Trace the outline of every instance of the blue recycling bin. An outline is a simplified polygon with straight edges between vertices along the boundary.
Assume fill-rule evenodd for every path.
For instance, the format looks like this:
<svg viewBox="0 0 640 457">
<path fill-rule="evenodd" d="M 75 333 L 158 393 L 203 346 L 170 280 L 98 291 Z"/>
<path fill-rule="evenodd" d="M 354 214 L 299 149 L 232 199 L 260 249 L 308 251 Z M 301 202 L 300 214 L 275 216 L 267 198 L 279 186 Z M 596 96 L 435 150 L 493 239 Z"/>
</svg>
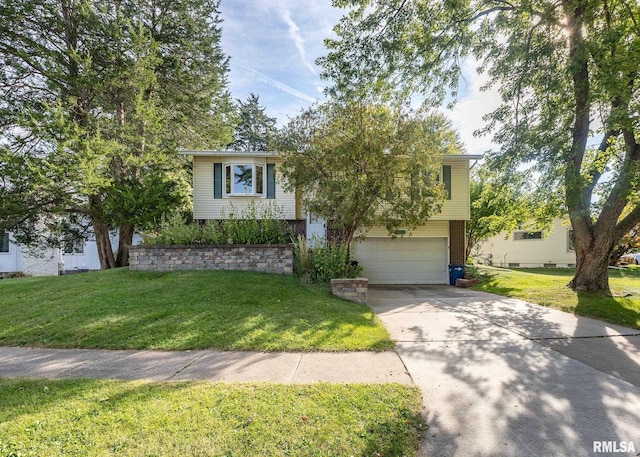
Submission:
<svg viewBox="0 0 640 457">
<path fill-rule="evenodd" d="M 458 279 L 463 279 L 464 277 L 464 272 L 465 266 L 463 265 L 449 265 L 449 273 L 450 285 L 455 286 L 457 278 Z"/>
</svg>

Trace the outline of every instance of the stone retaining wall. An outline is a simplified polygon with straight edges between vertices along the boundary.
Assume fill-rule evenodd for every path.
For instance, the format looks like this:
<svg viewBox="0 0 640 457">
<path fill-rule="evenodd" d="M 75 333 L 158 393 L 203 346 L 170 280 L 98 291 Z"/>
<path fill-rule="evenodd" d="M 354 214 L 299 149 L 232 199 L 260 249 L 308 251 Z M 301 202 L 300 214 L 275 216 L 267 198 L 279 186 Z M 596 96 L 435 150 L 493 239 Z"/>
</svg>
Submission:
<svg viewBox="0 0 640 457">
<path fill-rule="evenodd" d="M 363 304 L 367 304 L 368 284 L 368 278 L 346 278 L 344 279 L 331 279 L 331 291 L 333 295 L 352 301 Z"/>
<path fill-rule="evenodd" d="M 227 270 L 250 271 L 284 274 L 293 274 L 293 245 L 188 245 L 186 246 L 131 246 L 129 256 L 130 270 L 145 271 L 211 270 Z"/>
</svg>

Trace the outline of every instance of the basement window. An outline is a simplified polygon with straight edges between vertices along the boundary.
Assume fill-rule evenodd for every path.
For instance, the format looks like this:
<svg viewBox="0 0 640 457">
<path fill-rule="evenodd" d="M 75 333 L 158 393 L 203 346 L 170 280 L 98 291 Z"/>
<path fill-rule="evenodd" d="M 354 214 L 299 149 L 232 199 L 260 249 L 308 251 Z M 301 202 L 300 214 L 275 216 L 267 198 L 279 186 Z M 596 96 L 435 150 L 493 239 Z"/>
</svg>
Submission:
<svg viewBox="0 0 640 457">
<path fill-rule="evenodd" d="M 520 232 L 515 232 L 514 235 L 514 240 L 541 240 L 542 238 L 542 233 L 541 231 L 537 231 L 529 232 L 522 231 Z"/>
</svg>

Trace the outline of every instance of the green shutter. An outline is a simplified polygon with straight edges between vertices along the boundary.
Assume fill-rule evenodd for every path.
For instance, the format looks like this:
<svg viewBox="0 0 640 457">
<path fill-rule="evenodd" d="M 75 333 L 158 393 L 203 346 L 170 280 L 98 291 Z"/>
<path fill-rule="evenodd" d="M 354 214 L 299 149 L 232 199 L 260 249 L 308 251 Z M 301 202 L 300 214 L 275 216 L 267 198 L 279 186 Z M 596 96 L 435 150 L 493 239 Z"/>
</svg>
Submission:
<svg viewBox="0 0 640 457">
<path fill-rule="evenodd" d="M 275 164 L 267 164 L 267 199 L 276 199 L 276 192 L 275 169 Z"/>
<path fill-rule="evenodd" d="M 214 174 L 213 178 L 214 188 L 214 199 L 222 199 L 223 195 L 222 192 L 223 184 L 222 167 L 222 163 L 214 163 Z"/>
<path fill-rule="evenodd" d="M 452 194 L 451 171 L 451 166 L 449 165 L 443 165 L 442 169 L 443 179 L 443 183 L 444 183 L 447 194 L 447 200 L 451 200 Z"/>
</svg>

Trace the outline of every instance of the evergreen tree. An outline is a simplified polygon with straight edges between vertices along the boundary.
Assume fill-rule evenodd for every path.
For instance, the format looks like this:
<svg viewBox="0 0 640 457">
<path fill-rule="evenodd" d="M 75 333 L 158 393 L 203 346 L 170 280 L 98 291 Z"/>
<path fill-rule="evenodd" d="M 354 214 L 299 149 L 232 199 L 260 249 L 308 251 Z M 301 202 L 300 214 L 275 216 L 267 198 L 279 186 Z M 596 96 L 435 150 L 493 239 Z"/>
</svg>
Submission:
<svg viewBox="0 0 640 457">
<path fill-rule="evenodd" d="M 265 151 L 269 149 L 272 140 L 276 132 L 276 118 L 269 117 L 265 112 L 265 107 L 259 105 L 259 96 L 252 93 L 248 97 L 246 103 L 238 99 L 239 109 L 239 122 L 235 129 L 233 136 L 233 142 L 228 145 L 229 149 L 244 151 Z"/>
<path fill-rule="evenodd" d="M 221 49 L 217 1 L 200 0 L 160 0 L 151 3 L 132 0 L 6 0 L 0 7 L 0 124 L 5 133 L 1 148 L 0 229 L 13 231 L 18 241 L 29 243 L 51 239 L 48 235 L 64 221 L 79 215 L 91 222 L 103 269 L 128 263 L 127 245 L 131 244 L 133 232 L 157 221 L 162 213 L 186 202 L 188 191 L 187 165 L 175 155 L 178 147 L 219 147 L 229 141 L 231 130 L 227 127 L 233 108 L 227 89 L 228 62 Z M 109 238 L 109 230 L 115 228 L 119 231 L 120 245 L 115 256 Z"/>
</svg>

